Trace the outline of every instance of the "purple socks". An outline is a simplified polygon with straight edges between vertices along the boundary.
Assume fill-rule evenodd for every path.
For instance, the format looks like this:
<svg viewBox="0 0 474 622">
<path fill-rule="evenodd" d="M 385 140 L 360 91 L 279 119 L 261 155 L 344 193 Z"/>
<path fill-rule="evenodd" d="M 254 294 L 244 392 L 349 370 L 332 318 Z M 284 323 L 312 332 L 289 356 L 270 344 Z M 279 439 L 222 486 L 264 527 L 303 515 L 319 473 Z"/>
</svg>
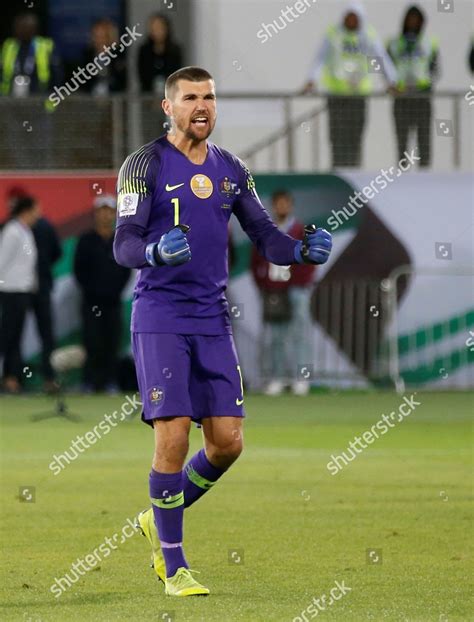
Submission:
<svg viewBox="0 0 474 622">
<path fill-rule="evenodd" d="M 166 566 L 166 572 L 167 578 L 172 577 L 180 567 L 188 567 L 184 554 L 182 545 L 183 535 L 183 520 L 184 508 L 190 506 L 212 487 L 225 471 L 212 465 L 207 458 L 203 448 L 191 458 L 182 472 L 169 474 L 157 472 L 152 468 L 149 479 L 149 487 L 154 517 Z"/>
<path fill-rule="evenodd" d="M 213 486 L 216 481 L 223 475 L 225 471 L 211 464 L 206 456 L 204 448 L 202 449 L 191 458 L 184 468 L 182 477 L 184 496 L 184 507 L 188 507 L 191 505 Z"/>
<path fill-rule="evenodd" d="M 170 474 L 157 472 L 152 469 L 149 479 L 150 496 L 156 525 L 166 566 L 166 573 L 168 578 L 173 576 L 180 567 L 188 567 L 182 547 L 183 531 L 184 498 L 182 480 L 182 472 Z"/>
</svg>

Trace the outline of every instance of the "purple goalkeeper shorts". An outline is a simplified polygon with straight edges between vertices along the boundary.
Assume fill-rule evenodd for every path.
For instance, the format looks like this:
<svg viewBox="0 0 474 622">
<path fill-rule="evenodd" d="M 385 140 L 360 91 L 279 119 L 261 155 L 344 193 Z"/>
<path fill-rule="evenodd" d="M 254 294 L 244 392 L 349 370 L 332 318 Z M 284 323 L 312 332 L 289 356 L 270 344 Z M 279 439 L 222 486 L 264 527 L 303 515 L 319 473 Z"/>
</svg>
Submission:
<svg viewBox="0 0 474 622">
<path fill-rule="evenodd" d="M 132 333 L 132 345 L 140 393 L 143 406 L 142 420 L 151 425 L 153 419 L 182 416 L 189 417 L 198 424 L 202 418 L 221 416 L 244 417 L 241 371 L 232 335 L 228 334 L 214 336 L 200 335 L 186 335 L 163 333 Z"/>
</svg>

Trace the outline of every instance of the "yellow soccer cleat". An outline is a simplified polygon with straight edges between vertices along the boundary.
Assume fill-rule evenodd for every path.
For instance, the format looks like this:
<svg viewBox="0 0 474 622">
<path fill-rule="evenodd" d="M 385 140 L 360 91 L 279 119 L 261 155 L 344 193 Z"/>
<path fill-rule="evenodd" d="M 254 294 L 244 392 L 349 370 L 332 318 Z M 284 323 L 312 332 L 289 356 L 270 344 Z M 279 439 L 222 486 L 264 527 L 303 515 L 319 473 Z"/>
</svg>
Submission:
<svg viewBox="0 0 474 622">
<path fill-rule="evenodd" d="M 151 508 L 142 512 L 138 516 L 138 526 L 141 530 L 142 534 L 146 537 L 150 544 L 152 549 L 152 565 L 159 579 L 165 584 L 166 578 L 166 570 L 165 563 L 154 519 L 153 509 Z"/>
<path fill-rule="evenodd" d="M 210 593 L 209 589 L 198 583 L 193 577 L 191 573 L 197 572 L 186 568 L 182 567 L 177 570 L 175 575 L 169 578 L 166 578 L 165 585 L 165 594 L 171 596 L 188 596 L 199 595 L 206 596 Z"/>
</svg>

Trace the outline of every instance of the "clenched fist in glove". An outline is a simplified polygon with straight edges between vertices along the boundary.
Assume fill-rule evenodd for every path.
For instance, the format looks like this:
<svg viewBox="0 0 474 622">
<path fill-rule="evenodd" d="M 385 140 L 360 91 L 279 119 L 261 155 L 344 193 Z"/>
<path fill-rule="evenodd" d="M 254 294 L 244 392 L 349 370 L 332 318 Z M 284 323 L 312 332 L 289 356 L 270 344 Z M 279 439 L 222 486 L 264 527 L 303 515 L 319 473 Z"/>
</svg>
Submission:
<svg viewBox="0 0 474 622">
<path fill-rule="evenodd" d="M 189 231 L 190 227 L 183 224 L 175 226 L 166 233 L 162 235 L 158 243 L 152 243 L 147 245 L 145 253 L 147 263 L 152 266 L 166 265 L 175 266 L 183 264 L 187 262 L 191 259 L 191 251 L 185 234 Z"/>
<path fill-rule="evenodd" d="M 296 263 L 323 264 L 328 260 L 332 247 L 332 235 L 324 229 L 318 228 L 314 225 L 309 225 L 305 227 L 305 235 L 303 241 L 299 241 L 295 247 L 294 254 Z"/>
</svg>

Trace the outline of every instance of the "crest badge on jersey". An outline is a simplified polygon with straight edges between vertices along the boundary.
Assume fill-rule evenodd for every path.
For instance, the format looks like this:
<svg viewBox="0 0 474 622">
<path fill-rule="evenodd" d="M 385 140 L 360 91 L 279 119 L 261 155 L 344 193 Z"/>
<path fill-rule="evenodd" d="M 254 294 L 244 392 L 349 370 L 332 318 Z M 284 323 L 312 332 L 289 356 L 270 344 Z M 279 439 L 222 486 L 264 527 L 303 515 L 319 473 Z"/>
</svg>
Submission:
<svg viewBox="0 0 474 622">
<path fill-rule="evenodd" d="M 211 180 L 206 175 L 202 174 L 195 174 L 190 181 L 190 185 L 191 189 L 195 196 L 202 199 L 207 199 L 212 195 L 213 189 L 213 185 Z"/>
<path fill-rule="evenodd" d="M 219 192 L 227 198 L 231 198 L 230 197 L 239 195 L 241 191 L 238 186 L 237 182 L 226 176 L 219 181 Z"/>
</svg>

